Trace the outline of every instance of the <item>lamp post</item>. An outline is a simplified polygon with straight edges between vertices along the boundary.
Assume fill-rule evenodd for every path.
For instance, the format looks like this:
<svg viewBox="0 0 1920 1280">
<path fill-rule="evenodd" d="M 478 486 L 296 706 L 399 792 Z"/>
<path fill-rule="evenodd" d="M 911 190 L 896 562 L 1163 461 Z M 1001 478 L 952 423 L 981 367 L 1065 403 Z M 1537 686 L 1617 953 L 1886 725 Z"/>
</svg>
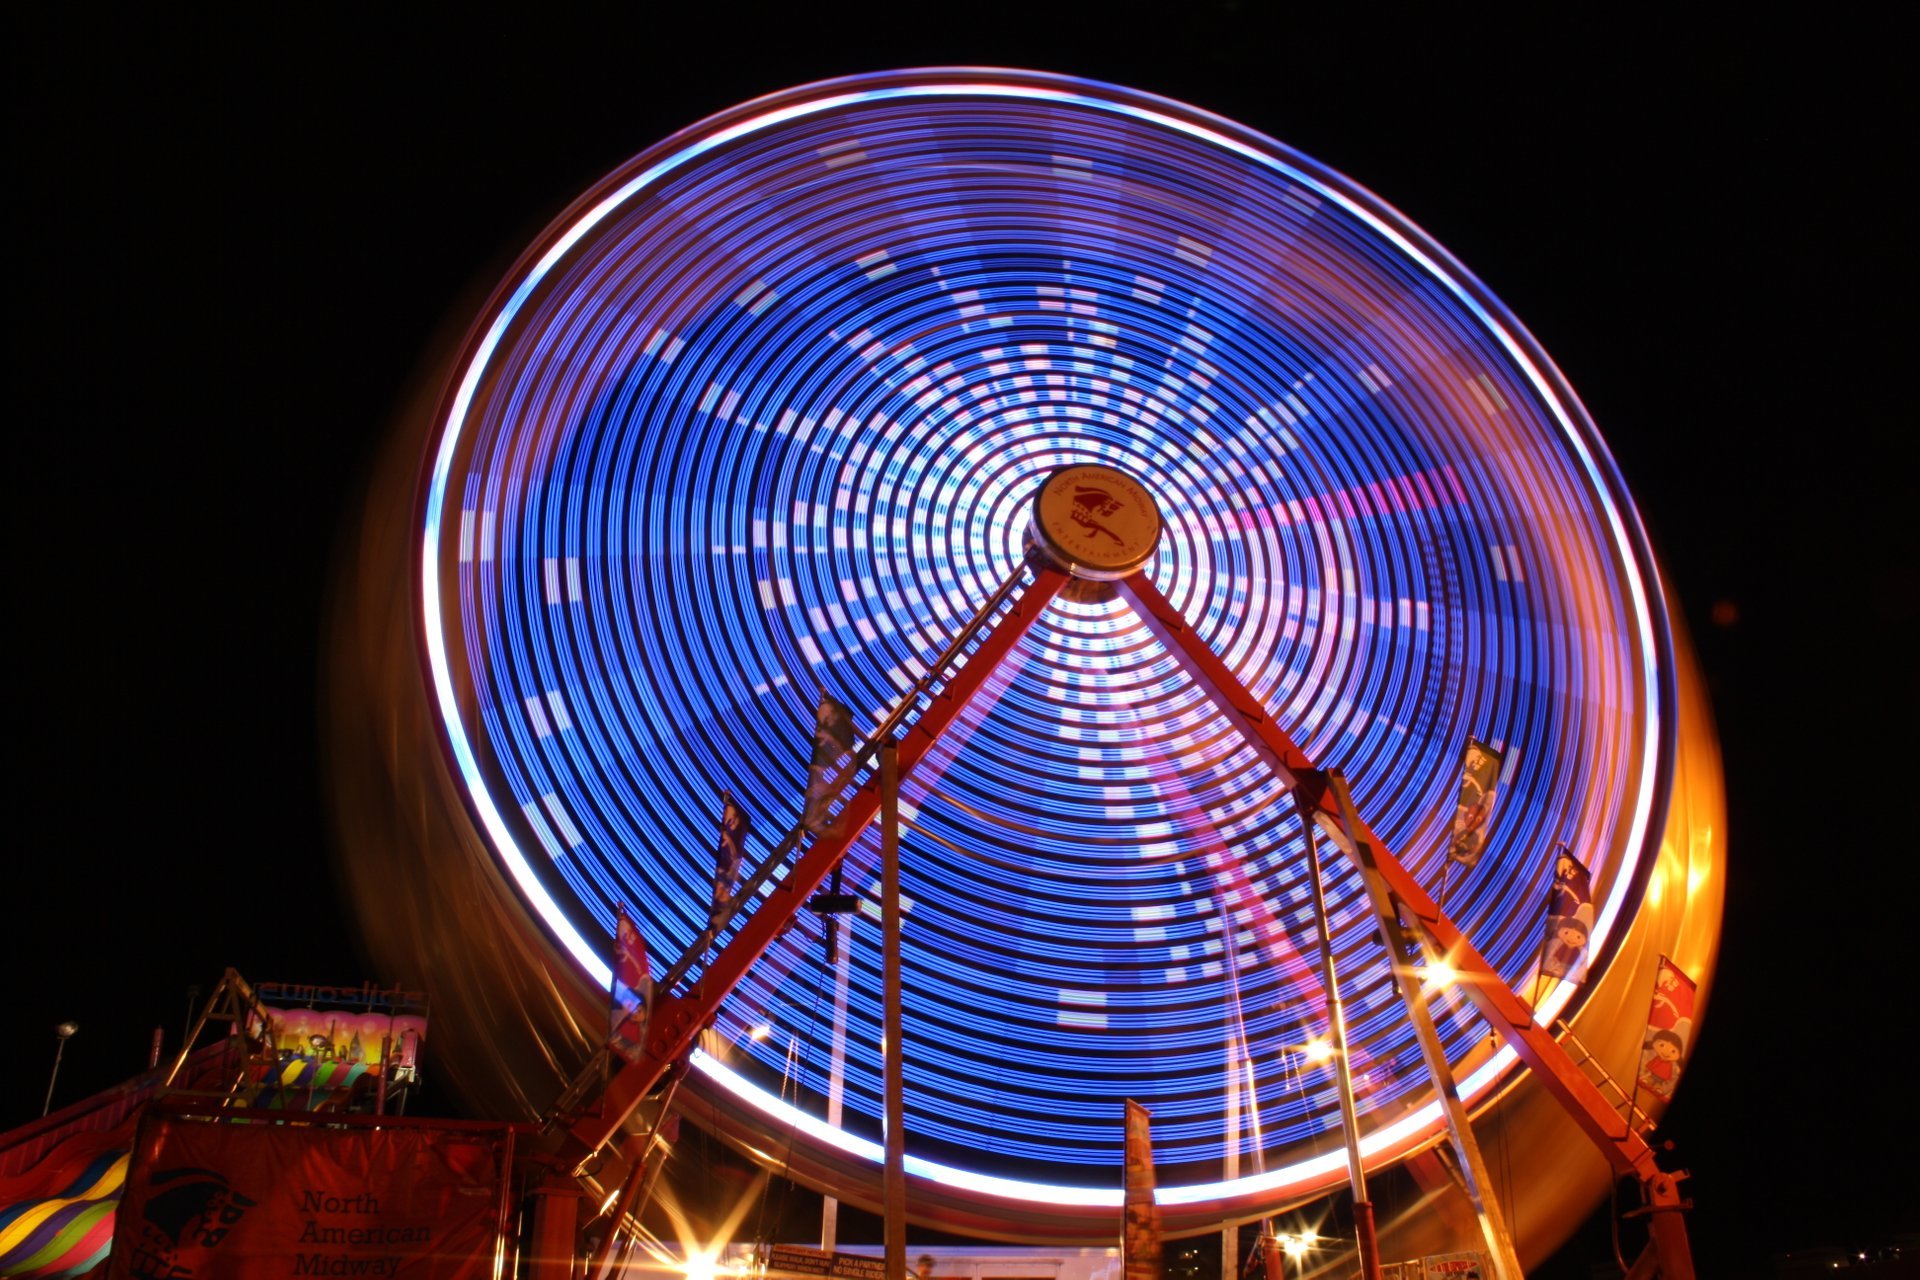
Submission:
<svg viewBox="0 0 1920 1280">
<path fill-rule="evenodd" d="M 56 1043 L 56 1052 L 42 1113 L 43 1117 L 49 1113 L 55 1084 L 65 1044 L 69 1038 L 77 1032 L 79 1024 L 70 1020 L 62 1022 L 55 1027 Z"/>
</svg>

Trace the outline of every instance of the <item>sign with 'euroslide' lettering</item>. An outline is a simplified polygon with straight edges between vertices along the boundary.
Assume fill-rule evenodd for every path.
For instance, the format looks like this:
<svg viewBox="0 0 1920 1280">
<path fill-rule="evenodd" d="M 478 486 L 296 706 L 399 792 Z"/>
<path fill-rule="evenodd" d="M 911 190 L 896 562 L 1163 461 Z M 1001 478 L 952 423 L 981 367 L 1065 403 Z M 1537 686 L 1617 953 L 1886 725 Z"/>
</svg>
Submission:
<svg viewBox="0 0 1920 1280">
<path fill-rule="evenodd" d="M 375 1277 L 393 1280 L 469 1280 L 491 1275 L 500 1210 L 504 1131 L 415 1126 L 377 1129 L 219 1123 L 152 1110 L 142 1119 L 105 1274 L 109 1280 L 247 1280 L 251 1277 Z"/>
</svg>

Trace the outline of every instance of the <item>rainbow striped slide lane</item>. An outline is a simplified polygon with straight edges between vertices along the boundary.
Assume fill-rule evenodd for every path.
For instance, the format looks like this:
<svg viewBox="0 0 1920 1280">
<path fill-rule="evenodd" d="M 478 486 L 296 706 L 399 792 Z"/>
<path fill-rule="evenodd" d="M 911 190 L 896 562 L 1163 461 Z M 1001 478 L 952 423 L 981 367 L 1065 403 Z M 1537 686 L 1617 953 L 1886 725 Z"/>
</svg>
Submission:
<svg viewBox="0 0 1920 1280">
<path fill-rule="evenodd" d="M 307 1110 L 342 1104 L 358 1081 L 374 1074 L 364 1062 L 321 1061 L 301 1055 L 270 1067 L 250 1105 L 266 1110 Z"/>
<path fill-rule="evenodd" d="M 130 1157 L 131 1123 L 111 1131 L 76 1134 L 59 1145 L 48 1159 L 17 1178 L 0 1180 L 0 1276 L 37 1280 L 66 1280 L 87 1275 L 105 1260 L 111 1245 L 116 1210 L 124 1190 Z"/>
</svg>

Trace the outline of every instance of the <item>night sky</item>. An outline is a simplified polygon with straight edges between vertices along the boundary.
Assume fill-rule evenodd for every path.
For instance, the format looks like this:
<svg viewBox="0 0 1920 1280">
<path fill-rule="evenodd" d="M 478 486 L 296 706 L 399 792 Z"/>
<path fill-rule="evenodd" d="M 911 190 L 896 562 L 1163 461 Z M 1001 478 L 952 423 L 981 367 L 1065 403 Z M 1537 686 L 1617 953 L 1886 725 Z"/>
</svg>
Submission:
<svg viewBox="0 0 1920 1280">
<path fill-rule="evenodd" d="M 1722 959 L 1690 1072 L 1665 1126 L 1698 1206 L 1691 1223 L 1703 1276 L 1751 1274 L 1770 1250 L 1920 1231 L 1907 944 L 1917 929 L 1906 754 L 1916 716 L 1916 557 L 1911 338 L 1911 73 L 1889 28 L 1800 28 L 1748 13 L 1733 20 L 1463 20 L 1441 8 L 1316 20 L 1211 0 L 1185 5 L 846 10 L 707 7 L 698 17 L 499 21 L 481 32 L 415 20 L 309 26 L 47 8 L 6 18 L 11 166 L 9 829 L 0 894 L 13 958 L 0 997 L 8 1044 L 0 1129 L 39 1115 L 60 1019 L 76 1019 L 54 1106 L 137 1073 L 156 1025 L 177 1045 L 191 984 L 210 989 L 228 965 L 253 979 L 354 983 L 369 977 L 335 885 L 318 729 L 322 647 L 333 550 L 397 406 L 520 249 L 587 184 L 666 134 L 749 97 L 832 75 L 919 65 L 1018 65 L 1103 79 L 1185 100 L 1260 129 L 1369 187 L 1428 231 L 1501 297 L 1561 366 L 1597 421 L 1634 493 L 1705 669 L 1728 773 L 1730 885 Z M 1604 1231 L 1575 1238 L 1552 1274 L 1578 1275 L 1605 1251 Z"/>
</svg>

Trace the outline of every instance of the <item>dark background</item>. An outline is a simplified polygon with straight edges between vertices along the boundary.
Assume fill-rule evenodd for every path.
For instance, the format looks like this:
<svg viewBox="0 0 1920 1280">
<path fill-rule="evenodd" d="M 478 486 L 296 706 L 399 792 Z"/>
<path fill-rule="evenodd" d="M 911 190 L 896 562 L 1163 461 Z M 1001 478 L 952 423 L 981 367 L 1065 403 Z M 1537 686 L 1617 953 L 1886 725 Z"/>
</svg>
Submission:
<svg viewBox="0 0 1920 1280">
<path fill-rule="evenodd" d="M 1105 79 L 1185 100 L 1259 128 L 1370 187 L 1434 235 L 1505 300 L 1563 368 L 1594 414 L 1636 496 L 1702 657 L 1726 758 L 1731 883 L 1723 955 L 1692 1068 L 1666 1124 L 1699 1206 L 1690 1221 L 1703 1277 L 1757 1274 L 1773 1250 L 1920 1230 L 1910 1081 L 1916 884 L 1906 822 L 1916 691 L 1911 205 L 1912 71 L 1891 28 L 1761 17 L 1466 18 L 1441 7 L 1324 18 L 1208 0 L 1170 7 L 738 8 L 626 16 L 251 21 L 46 7 L 9 11 L 8 529 L 8 847 L 0 882 L 10 962 L 0 992 L 0 1129 L 39 1115 L 61 1018 L 81 1023 L 59 1070 L 56 1108 L 141 1069 L 154 1026 L 178 1043 L 191 984 L 210 989 L 228 965 L 253 979 L 356 983 L 368 977 L 334 879 L 317 731 L 330 557 L 389 422 L 433 346 L 549 218 L 592 180 L 666 134 L 746 98 L 833 74 L 932 64 L 1020 65 Z M 1578 1276 L 1608 1254 L 1604 1213 L 1537 1275 Z"/>
</svg>

